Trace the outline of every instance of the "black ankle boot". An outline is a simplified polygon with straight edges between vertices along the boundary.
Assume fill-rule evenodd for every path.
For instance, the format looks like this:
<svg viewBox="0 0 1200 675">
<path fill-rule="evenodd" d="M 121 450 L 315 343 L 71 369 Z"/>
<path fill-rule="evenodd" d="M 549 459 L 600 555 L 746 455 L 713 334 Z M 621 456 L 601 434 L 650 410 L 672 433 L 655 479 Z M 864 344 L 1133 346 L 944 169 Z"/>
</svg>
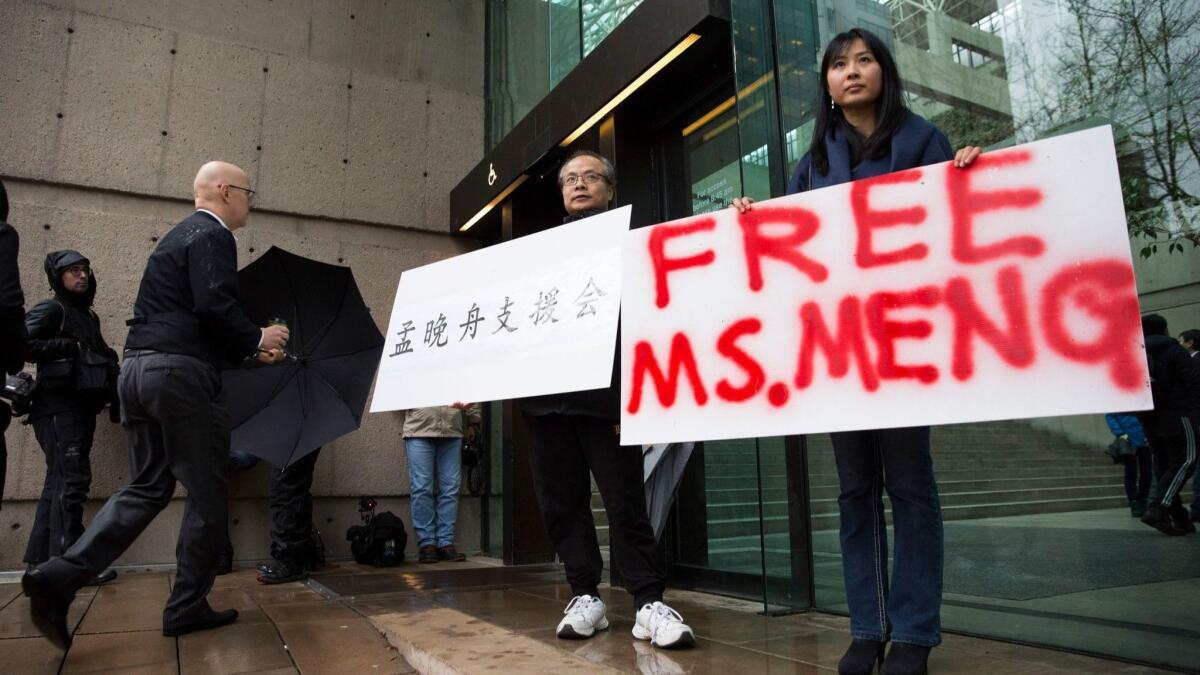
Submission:
<svg viewBox="0 0 1200 675">
<path fill-rule="evenodd" d="M 883 642 L 861 639 L 853 639 L 846 652 L 838 664 L 838 674 L 843 675 L 870 675 L 874 672 L 876 664 L 883 660 L 885 646 Z"/>
<path fill-rule="evenodd" d="M 927 661 L 931 647 L 906 643 L 892 643 L 880 671 L 881 675 L 925 675 L 927 671 Z"/>
</svg>

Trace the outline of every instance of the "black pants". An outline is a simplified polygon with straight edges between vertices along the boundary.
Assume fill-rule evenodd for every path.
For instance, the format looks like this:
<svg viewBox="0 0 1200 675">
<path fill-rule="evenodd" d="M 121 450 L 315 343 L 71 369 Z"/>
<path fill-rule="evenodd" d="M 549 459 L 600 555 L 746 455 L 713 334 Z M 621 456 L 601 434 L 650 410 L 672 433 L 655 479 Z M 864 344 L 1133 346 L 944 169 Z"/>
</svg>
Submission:
<svg viewBox="0 0 1200 675">
<path fill-rule="evenodd" d="M 1186 416 L 1180 416 L 1177 421 L 1179 432 L 1168 435 L 1150 435 L 1149 439 L 1153 458 L 1153 463 L 1156 480 L 1155 494 L 1151 498 L 1151 504 L 1156 504 L 1170 512 L 1182 512 L 1182 516 L 1187 517 L 1179 494 L 1194 471 L 1197 456 L 1196 429 L 1194 422 Z"/>
<path fill-rule="evenodd" d="M 312 498 L 311 489 L 315 466 L 320 452 L 319 448 L 282 469 L 276 468 L 272 470 L 269 488 L 269 504 L 272 517 L 271 542 L 271 555 L 275 560 L 311 563 L 315 553 L 312 544 Z"/>
<path fill-rule="evenodd" d="M 1135 455 L 1127 459 L 1123 464 L 1125 492 L 1130 503 L 1144 501 L 1148 498 L 1152 480 L 1151 461 L 1151 449 L 1146 445 L 1136 448 Z"/>
<path fill-rule="evenodd" d="M 619 446 L 612 423 L 586 416 L 550 414 L 530 418 L 534 442 L 531 457 L 539 502 L 549 534 L 558 555 L 565 564 L 567 579 L 576 595 L 587 594 L 597 596 L 603 565 L 591 509 L 591 471 L 602 497 L 608 518 L 612 559 L 637 607 L 660 600 L 665 587 L 665 578 L 658 564 L 655 537 L 646 512 L 641 448 L 634 446 Z"/>
<path fill-rule="evenodd" d="M 83 533 L 83 509 L 90 488 L 91 478 L 90 456 L 96 424 L 96 414 L 91 406 L 81 407 L 35 418 L 32 422 L 37 440 L 45 456 L 46 472 L 42 493 L 39 499 L 24 558 L 25 563 L 39 564 L 66 551 Z"/>
<path fill-rule="evenodd" d="M 64 555 L 41 566 L 50 581 L 63 588 L 75 590 L 119 557 L 172 498 L 178 480 L 188 490 L 177 547 L 177 576 L 163 613 L 164 628 L 180 626 L 198 620 L 208 608 L 206 597 L 214 581 L 217 562 L 227 536 L 227 466 L 230 436 L 228 413 L 219 398 L 221 382 L 219 373 L 209 364 L 193 357 L 149 352 L 128 353 L 122 365 L 118 386 L 130 448 L 132 480 L 110 498 L 78 541 Z"/>
<path fill-rule="evenodd" d="M 4 490 L 6 479 L 7 455 L 7 449 L 5 437 L 5 433 L 11 421 L 11 410 L 8 404 L 4 401 L 0 401 L 0 507 L 2 507 L 3 501 Z"/>
</svg>

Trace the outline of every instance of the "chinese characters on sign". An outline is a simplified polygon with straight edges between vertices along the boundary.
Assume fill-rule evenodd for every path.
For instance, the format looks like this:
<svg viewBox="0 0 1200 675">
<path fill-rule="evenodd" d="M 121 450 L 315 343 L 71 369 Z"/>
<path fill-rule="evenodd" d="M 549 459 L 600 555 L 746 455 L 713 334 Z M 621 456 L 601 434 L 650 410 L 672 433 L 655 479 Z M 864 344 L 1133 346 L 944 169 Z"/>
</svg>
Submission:
<svg viewBox="0 0 1200 675">
<path fill-rule="evenodd" d="M 558 287 L 539 292 L 537 298 L 529 301 L 528 306 L 533 308 L 529 316 L 531 328 L 560 321 L 554 314 L 557 304 Z M 580 308 L 574 319 L 585 319 L 597 316 L 596 303 L 608 296 L 590 276 L 575 303 Z M 445 347 L 448 343 L 446 336 L 447 320 L 445 313 L 439 311 L 437 317 L 426 322 L 424 345 L 431 348 Z M 476 302 L 472 302 L 470 307 L 465 313 L 465 320 L 457 326 L 463 331 L 457 341 L 474 340 L 477 335 L 478 325 L 488 319 L 480 314 L 482 309 Z M 404 320 L 400 329 L 396 334 L 397 340 L 391 352 L 386 355 L 390 358 L 415 353 L 407 336 L 413 329 L 414 320 Z M 510 323 L 513 308 L 519 306 L 506 296 L 495 317 L 500 324 L 491 334 L 503 331 L 513 332 L 518 330 L 518 326 Z"/>
<path fill-rule="evenodd" d="M 447 404 L 456 401 L 485 401 L 599 388 L 611 382 L 621 299 L 621 241 L 629 226 L 631 207 L 624 207 L 404 272 L 397 289 L 370 411 L 374 412 Z"/>
</svg>

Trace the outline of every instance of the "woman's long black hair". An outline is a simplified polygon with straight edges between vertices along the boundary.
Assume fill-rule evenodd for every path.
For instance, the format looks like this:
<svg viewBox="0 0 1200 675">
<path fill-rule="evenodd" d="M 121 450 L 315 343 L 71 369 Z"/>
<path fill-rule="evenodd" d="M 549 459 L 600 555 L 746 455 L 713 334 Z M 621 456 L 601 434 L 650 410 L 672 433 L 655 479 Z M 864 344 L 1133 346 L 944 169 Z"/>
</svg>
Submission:
<svg viewBox="0 0 1200 675">
<path fill-rule="evenodd" d="M 873 54 L 881 69 L 882 89 L 877 103 L 875 131 L 864 142 L 862 153 L 863 159 L 876 159 L 888 148 L 891 137 L 904 122 L 908 114 L 902 95 L 902 86 L 897 66 L 891 52 L 883 41 L 870 31 L 860 28 L 854 28 L 837 35 L 830 41 L 824 53 L 819 73 L 819 90 L 814 130 L 809 150 L 811 164 L 822 176 L 829 172 L 829 161 L 824 141 L 828 133 L 842 117 L 842 113 L 832 107 L 833 100 L 828 89 L 827 74 L 833 61 L 844 54 L 856 40 L 861 39 Z"/>
</svg>

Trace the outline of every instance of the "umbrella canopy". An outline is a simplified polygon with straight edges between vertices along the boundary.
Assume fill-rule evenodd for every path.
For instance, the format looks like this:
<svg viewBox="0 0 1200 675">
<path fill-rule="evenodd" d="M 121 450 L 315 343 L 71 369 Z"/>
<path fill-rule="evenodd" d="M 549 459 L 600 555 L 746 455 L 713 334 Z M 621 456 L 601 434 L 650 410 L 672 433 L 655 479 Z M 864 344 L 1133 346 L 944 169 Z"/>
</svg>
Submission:
<svg viewBox="0 0 1200 675">
<path fill-rule="evenodd" d="M 230 413 L 233 449 L 258 456 L 282 468 L 319 447 L 358 428 L 385 342 L 362 298 L 350 268 L 320 262 L 273 247 L 238 273 L 242 304 L 250 319 L 260 326 L 281 318 L 289 326 L 288 361 L 268 366 L 255 362 L 223 371 L 224 390 Z"/>
<path fill-rule="evenodd" d="M 643 447 L 644 488 L 648 515 L 653 528 L 656 540 L 660 540 L 669 512 L 688 462 L 692 454 L 695 444 L 691 442 L 655 444 Z"/>
</svg>

